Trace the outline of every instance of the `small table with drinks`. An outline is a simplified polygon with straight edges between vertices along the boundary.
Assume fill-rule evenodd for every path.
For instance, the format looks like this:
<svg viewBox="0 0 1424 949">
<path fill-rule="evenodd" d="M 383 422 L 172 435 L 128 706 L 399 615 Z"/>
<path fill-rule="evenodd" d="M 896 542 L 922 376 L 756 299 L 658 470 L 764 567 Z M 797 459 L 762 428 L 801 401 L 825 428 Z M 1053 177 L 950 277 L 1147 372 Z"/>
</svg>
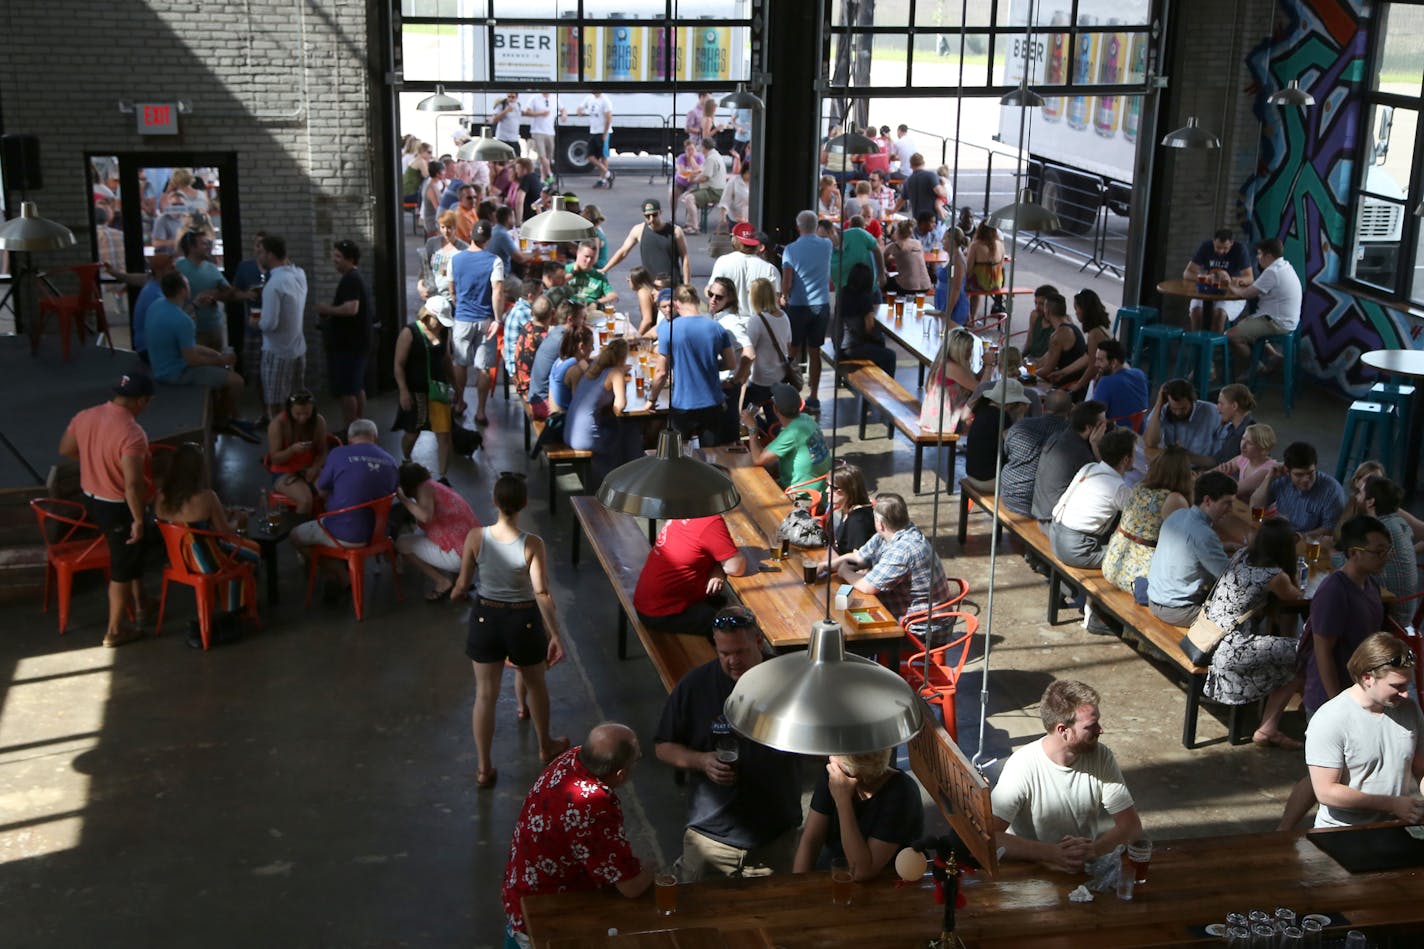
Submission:
<svg viewBox="0 0 1424 949">
<path fill-rule="evenodd" d="M 294 527 L 309 518 L 278 505 L 267 505 L 264 510 L 259 509 L 248 522 L 244 535 L 258 544 L 265 568 L 267 588 L 267 600 L 269 605 L 276 605 L 279 601 L 279 592 L 277 562 L 278 556 L 278 545 L 289 536 Z"/>
</svg>

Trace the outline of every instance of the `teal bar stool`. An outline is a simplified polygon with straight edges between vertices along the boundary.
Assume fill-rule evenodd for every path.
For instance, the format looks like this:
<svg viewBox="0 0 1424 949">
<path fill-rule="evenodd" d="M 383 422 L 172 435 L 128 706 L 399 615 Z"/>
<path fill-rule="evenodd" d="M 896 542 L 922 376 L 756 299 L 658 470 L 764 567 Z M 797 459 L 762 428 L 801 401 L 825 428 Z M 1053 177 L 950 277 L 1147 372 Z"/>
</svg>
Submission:
<svg viewBox="0 0 1424 949">
<path fill-rule="evenodd" d="M 1160 317 L 1159 310 L 1155 307 L 1140 305 L 1120 307 L 1117 311 L 1111 331 L 1113 336 L 1119 338 L 1128 352 L 1132 352 L 1138 330 L 1145 325 L 1157 323 Z M 1119 327 L 1126 327 L 1125 335 L 1119 336 Z"/>
<path fill-rule="evenodd" d="M 1370 400 L 1393 406 L 1398 424 L 1397 428 L 1400 441 L 1395 447 L 1401 458 L 1404 444 L 1411 429 L 1412 415 L 1412 406 L 1415 388 L 1412 384 L 1386 381 L 1379 381 L 1371 387 L 1369 395 Z"/>
<path fill-rule="evenodd" d="M 1376 402 L 1356 401 L 1349 408 L 1341 441 L 1335 474 L 1336 480 L 1342 483 L 1358 464 L 1372 457 L 1372 446 L 1378 445 L 1379 451 L 1377 457 L 1389 472 L 1395 470 L 1396 413 L 1393 405 Z"/>
<path fill-rule="evenodd" d="M 1211 375 L 1216 353 L 1219 349 L 1222 359 L 1221 386 L 1232 382 L 1230 350 L 1227 335 L 1208 331 L 1194 331 L 1183 334 L 1177 356 L 1175 374 L 1181 378 L 1194 377 L 1196 389 L 1204 400 L 1211 388 Z"/>
<path fill-rule="evenodd" d="M 1247 385 L 1256 395 L 1265 387 L 1280 387 L 1283 392 L 1284 410 L 1287 417 L 1292 414 L 1297 362 L 1297 348 L 1299 329 L 1286 334 L 1261 338 L 1253 341 Z M 1265 351 L 1264 347 L 1268 343 L 1273 343 L 1281 350 L 1283 358 L 1282 379 L 1280 383 L 1262 379 L 1258 381 L 1258 369 Z"/>
<path fill-rule="evenodd" d="M 1166 381 L 1168 369 L 1168 357 L 1171 342 L 1182 340 L 1186 331 L 1181 327 L 1158 323 L 1142 326 L 1136 334 L 1133 350 L 1132 361 L 1133 367 L 1146 371 L 1153 385 Z M 1146 369 L 1143 359 L 1144 347 L 1152 345 L 1152 359 L 1150 371 Z"/>
</svg>

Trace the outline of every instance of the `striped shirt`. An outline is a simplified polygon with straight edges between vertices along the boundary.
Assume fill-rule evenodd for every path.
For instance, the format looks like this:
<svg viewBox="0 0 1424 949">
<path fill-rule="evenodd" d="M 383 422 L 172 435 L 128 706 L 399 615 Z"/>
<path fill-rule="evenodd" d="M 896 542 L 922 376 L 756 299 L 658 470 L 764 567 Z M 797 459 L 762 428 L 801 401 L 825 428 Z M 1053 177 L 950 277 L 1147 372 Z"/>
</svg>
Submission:
<svg viewBox="0 0 1424 949">
<path fill-rule="evenodd" d="M 893 535 L 888 541 L 878 532 L 857 553 L 870 568 L 864 579 L 876 588 L 882 604 L 898 619 L 909 611 L 930 606 L 947 598 L 949 587 L 940 559 L 917 526 L 910 524 Z"/>
<path fill-rule="evenodd" d="M 1287 519 L 1297 532 L 1307 532 L 1334 526 L 1342 515 L 1346 499 L 1343 487 L 1332 476 L 1317 472 L 1313 485 L 1307 493 L 1296 488 L 1289 475 L 1278 477 L 1270 483 L 1268 502 L 1274 505 L 1277 514 Z"/>
<path fill-rule="evenodd" d="M 1006 431 L 1004 445 L 1004 462 L 999 476 L 998 489 L 1002 505 L 1017 514 L 1030 515 L 1039 460 L 1045 445 L 1053 436 L 1067 427 L 1066 419 L 1051 414 L 1019 420 Z"/>
</svg>

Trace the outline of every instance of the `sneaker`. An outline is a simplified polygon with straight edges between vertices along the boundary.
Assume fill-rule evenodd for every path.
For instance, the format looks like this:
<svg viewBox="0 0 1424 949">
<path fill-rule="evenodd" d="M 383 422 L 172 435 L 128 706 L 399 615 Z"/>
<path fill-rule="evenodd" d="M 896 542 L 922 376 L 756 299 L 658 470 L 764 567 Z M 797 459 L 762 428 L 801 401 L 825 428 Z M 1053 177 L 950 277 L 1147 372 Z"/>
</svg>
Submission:
<svg viewBox="0 0 1424 949">
<path fill-rule="evenodd" d="M 610 169 L 607 179 L 606 187 L 612 188 L 616 179 L 616 172 Z"/>
<path fill-rule="evenodd" d="M 804 411 L 813 415 L 819 415 L 821 408 L 819 400 L 815 398 L 806 398 L 804 401 Z"/>
<path fill-rule="evenodd" d="M 598 179 L 593 183 L 592 187 L 595 189 L 601 189 L 607 187 L 605 183 L 604 179 Z"/>
</svg>

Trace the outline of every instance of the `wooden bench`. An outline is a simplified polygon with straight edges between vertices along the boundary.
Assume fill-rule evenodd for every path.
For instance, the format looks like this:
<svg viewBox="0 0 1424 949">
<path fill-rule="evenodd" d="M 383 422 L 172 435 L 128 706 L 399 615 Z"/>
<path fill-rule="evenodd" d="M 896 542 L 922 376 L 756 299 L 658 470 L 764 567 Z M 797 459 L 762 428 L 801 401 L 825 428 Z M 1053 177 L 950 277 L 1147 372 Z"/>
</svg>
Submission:
<svg viewBox="0 0 1424 949">
<path fill-rule="evenodd" d="M 641 622 L 633 605 L 633 598 L 638 579 L 651 548 L 635 518 L 611 511 L 592 496 L 571 497 L 578 527 L 587 538 L 619 600 L 618 655 L 620 659 L 627 659 L 627 632 L 629 625 L 633 627 L 669 693 L 686 673 L 716 657 L 713 647 L 703 636 L 648 630 Z M 579 529 L 574 536 L 575 565 L 579 542 Z"/>
<path fill-rule="evenodd" d="M 1143 641 L 1148 643 L 1179 673 L 1185 684 L 1187 701 L 1182 730 L 1182 744 L 1189 749 L 1196 748 L 1196 728 L 1207 667 L 1194 664 L 1180 648 L 1179 643 L 1186 630 L 1158 619 L 1147 607 L 1137 604 L 1132 595 L 1108 582 L 1099 571 L 1067 566 L 1054 556 L 1049 539 L 1033 517 L 1018 514 L 1000 507 L 997 527 L 1006 528 L 1050 567 L 1047 621 L 1051 626 L 1058 623 L 1065 581 L 1080 590 L 1098 612 L 1112 617 Z M 958 536 L 961 544 L 966 543 L 968 520 L 972 506 L 976 504 L 993 517 L 994 496 L 977 491 L 964 479 L 960 484 L 961 494 Z M 1240 706 L 1227 706 L 1230 710 L 1230 742 L 1240 742 Z"/>
<path fill-rule="evenodd" d="M 592 455 L 592 451 L 571 449 L 561 441 L 549 441 L 542 446 L 541 451 L 547 461 L 547 491 L 550 513 L 557 512 L 557 478 L 561 470 L 571 471 L 578 477 L 582 490 L 587 490 L 588 473 Z M 525 435 L 525 446 L 527 451 L 531 449 L 531 432 L 535 440 L 544 432 L 546 421 L 535 418 L 529 403 L 525 402 L 524 407 L 526 424 Z"/>
<path fill-rule="evenodd" d="M 944 435 L 925 431 L 920 427 L 921 402 L 875 364 L 863 364 L 849 372 L 846 377 L 848 386 L 860 397 L 859 424 L 859 437 L 864 441 L 870 407 L 878 409 L 887 424 L 887 437 L 893 438 L 893 432 L 897 429 L 908 438 L 914 447 L 913 492 L 917 495 L 921 493 L 924 448 L 947 445 L 949 449 L 949 472 L 953 471 L 958 438 L 957 434 Z"/>
<path fill-rule="evenodd" d="M 403 202 L 402 205 L 403 210 L 410 213 L 412 218 L 413 232 L 415 237 L 424 237 L 424 233 L 420 224 L 419 207 L 418 202 Z"/>
</svg>

